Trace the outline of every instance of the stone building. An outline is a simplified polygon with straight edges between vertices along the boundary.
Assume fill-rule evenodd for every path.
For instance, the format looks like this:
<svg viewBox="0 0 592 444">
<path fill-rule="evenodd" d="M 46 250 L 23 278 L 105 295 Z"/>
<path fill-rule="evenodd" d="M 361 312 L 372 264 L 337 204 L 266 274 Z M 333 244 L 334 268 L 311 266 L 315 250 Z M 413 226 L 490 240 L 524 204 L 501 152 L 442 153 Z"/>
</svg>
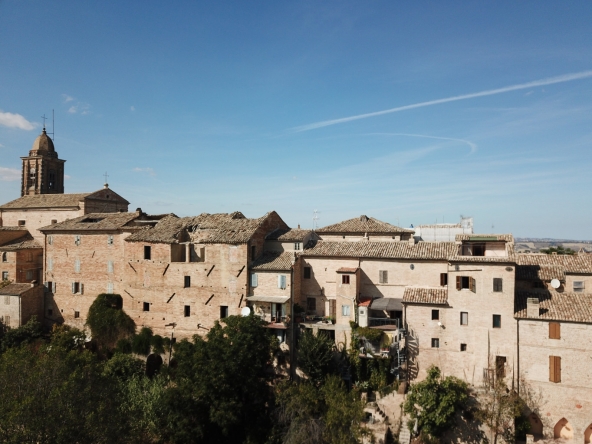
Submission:
<svg viewBox="0 0 592 444">
<path fill-rule="evenodd" d="M 19 227 L 0 227 L 0 276 L 2 281 L 10 281 L 16 283 L 29 283 L 34 280 L 41 281 L 43 277 L 42 275 L 43 263 L 43 246 L 33 238 L 25 228 Z"/>
<path fill-rule="evenodd" d="M 0 288 L 0 324 L 6 328 L 16 328 L 21 326 L 28 322 L 35 315 L 38 320 L 42 319 L 43 313 L 43 287 L 39 285 L 36 280 L 31 283 L 13 283 Z"/>
</svg>

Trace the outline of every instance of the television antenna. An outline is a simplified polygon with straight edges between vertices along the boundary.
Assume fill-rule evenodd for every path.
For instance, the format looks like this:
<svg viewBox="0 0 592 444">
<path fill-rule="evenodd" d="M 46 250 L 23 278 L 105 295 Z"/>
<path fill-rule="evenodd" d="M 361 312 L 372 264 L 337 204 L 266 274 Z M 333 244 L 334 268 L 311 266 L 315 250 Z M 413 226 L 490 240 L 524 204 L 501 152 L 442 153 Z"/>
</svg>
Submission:
<svg viewBox="0 0 592 444">
<path fill-rule="evenodd" d="M 320 219 L 319 214 L 320 213 L 319 211 L 315 209 L 313 213 L 313 230 L 316 230 L 318 227 L 318 223 L 316 222 Z"/>
</svg>

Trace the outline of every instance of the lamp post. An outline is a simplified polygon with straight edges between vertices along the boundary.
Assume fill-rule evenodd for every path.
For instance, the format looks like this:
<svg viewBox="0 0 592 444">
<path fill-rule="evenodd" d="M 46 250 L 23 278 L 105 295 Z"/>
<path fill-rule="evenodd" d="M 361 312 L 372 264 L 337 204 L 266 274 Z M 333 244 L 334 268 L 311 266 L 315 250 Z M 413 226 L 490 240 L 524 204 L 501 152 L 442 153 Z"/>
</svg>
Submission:
<svg viewBox="0 0 592 444">
<path fill-rule="evenodd" d="M 172 353 L 173 344 L 174 336 L 174 328 L 176 327 L 176 323 L 172 322 L 174 323 L 165 324 L 165 327 L 172 327 L 171 338 L 170 346 L 169 351 L 169 365 L 170 365 Z"/>
</svg>

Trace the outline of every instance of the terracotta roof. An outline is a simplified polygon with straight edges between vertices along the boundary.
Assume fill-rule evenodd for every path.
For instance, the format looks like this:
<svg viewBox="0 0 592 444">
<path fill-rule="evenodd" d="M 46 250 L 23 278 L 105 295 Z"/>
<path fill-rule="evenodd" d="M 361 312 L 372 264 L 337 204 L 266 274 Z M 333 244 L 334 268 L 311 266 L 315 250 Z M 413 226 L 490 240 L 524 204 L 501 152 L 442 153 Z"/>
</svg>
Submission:
<svg viewBox="0 0 592 444">
<path fill-rule="evenodd" d="M 248 219 L 241 212 L 211 214 L 203 213 L 194 217 L 187 217 L 179 218 L 173 215 L 168 216 L 160 220 L 154 227 L 145 229 L 126 238 L 130 242 L 175 243 L 190 241 L 197 243 L 219 243 L 236 244 L 248 242 L 255 232 L 268 217 L 270 212 L 260 218 Z"/>
<path fill-rule="evenodd" d="M 30 283 L 12 283 L 0 289 L 0 295 L 19 295 L 33 288 Z"/>
<path fill-rule="evenodd" d="M 447 295 L 448 293 L 446 288 L 436 287 L 429 288 L 413 287 L 406 287 L 403 296 L 403 303 L 423 304 L 434 305 L 447 305 Z"/>
<path fill-rule="evenodd" d="M 462 241 L 470 241 L 468 240 L 485 242 L 490 241 L 502 241 L 514 243 L 514 237 L 510 234 L 458 234 L 454 237 L 457 242 Z"/>
<path fill-rule="evenodd" d="M 28 233 L 25 236 L 12 240 L 0 246 L 0 251 L 15 251 L 29 249 L 41 249 L 44 247 L 39 243 Z"/>
<path fill-rule="evenodd" d="M 266 252 L 257 258 L 253 263 L 250 270 L 262 270 L 260 271 L 268 270 L 272 271 L 277 270 L 282 271 L 291 270 L 292 266 L 292 261 L 294 258 L 293 252 Z"/>
<path fill-rule="evenodd" d="M 78 208 L 80 202 L 84 200 L 84 198 L 93 193 L 81 193 L 77 194 L 45 194 L 24 196 L 9 202 L 1 206 L 0 209 L 10 209 L 33 208 L 75 207 Z"/>
<path fill-rule="evenodd" d="M 390 233 L 394 234 L 399 233 L 414 233 L 414 230 L 410 229 L 401 228 L 368 216 L 363 215 L 359 217 L 350 219 L 331 225 L 316 230 L 316 232 L 328 234 L 331 233 L 355 233 L 359 234 L 386 233 Z"/>
<path fill-rule="evenodd" d="M 14 226 L 0 226 L 0 232 L 5 231 L 19 231 L 28 232 L 28 230 L 26 227 Z"/>
<path fill-rule="evenodd" d="M 364 300 L 363 300 L 357 305 L 360 307 L 369 307 L 371 304 L 373 300 L 372 298 Z"/>
<path fill-rule="evenodd" d="M 282 242 L 302 242 L 313 230 L 299 229 L 278 229 L 270 233 L 267 237 L 266 235 L 266 240 L 276 240 Z"/>
<path fill-rule="evenodd" d="M 571 255 L 559 255 L 539 253 L 523 253 L 516 254 L 517 272 L 519 267 L 526 266 L 537 266 L 541 268 L 547 268 L 552 269 L 553 267 L 560 269 L 569 274 L 592 274 L 592 255 L 583 253 Z"/>
<path fill-rule="evenodd" d="M 130 213 L 124 212 L 119 213 L 91 213 L 72 219 L 40 228 L 40 231 L 45 233 L 55 231 L 92 231 L 115 230 L 120 229 L 130 222 L 140 217 L 137 212 Z"/>
<path fill-rule="evenodd" d="M 420 242 L 416 244 L 411 244 L 407 242 L 382 242 L 366 241 L 350 242 L 318 241 L 312 248 L 304 250 L 300 255 L 305 256 L 327 256 L 385 258 L 418 259 L 439 260 L 447 260 L 450 256 L 454 255 L 457 249 L 457 245 L 452 242 Z"/>
<path fill-rule="evenodd" d="M 351 267 L 341 267 L 335 272 L 340 273 L 356 273 L 358 269 L 357 267 L 349 268 Z"/>
<path fill-rule="evenodd" d="M 549 320 L 592 323 L 592 295 L 584 293 L 576 293 L 570 292 L 560 293 L 553 291 L 545 291 L 535 292 L 517 291 L 515 299 L 515 318 L 527 319 L 527 298 L 539 298 L 539 315 L 538 319 Z"/>
</svg>

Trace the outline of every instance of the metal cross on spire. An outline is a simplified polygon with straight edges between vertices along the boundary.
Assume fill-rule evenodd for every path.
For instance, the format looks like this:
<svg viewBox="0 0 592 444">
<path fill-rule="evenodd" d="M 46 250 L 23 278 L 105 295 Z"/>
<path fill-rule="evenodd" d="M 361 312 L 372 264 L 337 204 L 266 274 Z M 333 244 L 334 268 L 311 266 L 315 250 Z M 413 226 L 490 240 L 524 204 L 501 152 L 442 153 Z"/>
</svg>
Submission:
<svg viewBox="0 0 592 444">
<path fill-rule="evenodd" d="M 43 119 L 43 128 L 45 131 L 46 127 L 45 122 L 47 119 L 45 116 L 45 113 L 43 116 L 40 117 Z"/>
<path fill-rule="evenodd" d="M 109 183 L 108 182 L 108 178 L 109 176 L 106 171 L 103 176 L 104 176 L 105 180 L 105 184 Z"/>
</svg>

